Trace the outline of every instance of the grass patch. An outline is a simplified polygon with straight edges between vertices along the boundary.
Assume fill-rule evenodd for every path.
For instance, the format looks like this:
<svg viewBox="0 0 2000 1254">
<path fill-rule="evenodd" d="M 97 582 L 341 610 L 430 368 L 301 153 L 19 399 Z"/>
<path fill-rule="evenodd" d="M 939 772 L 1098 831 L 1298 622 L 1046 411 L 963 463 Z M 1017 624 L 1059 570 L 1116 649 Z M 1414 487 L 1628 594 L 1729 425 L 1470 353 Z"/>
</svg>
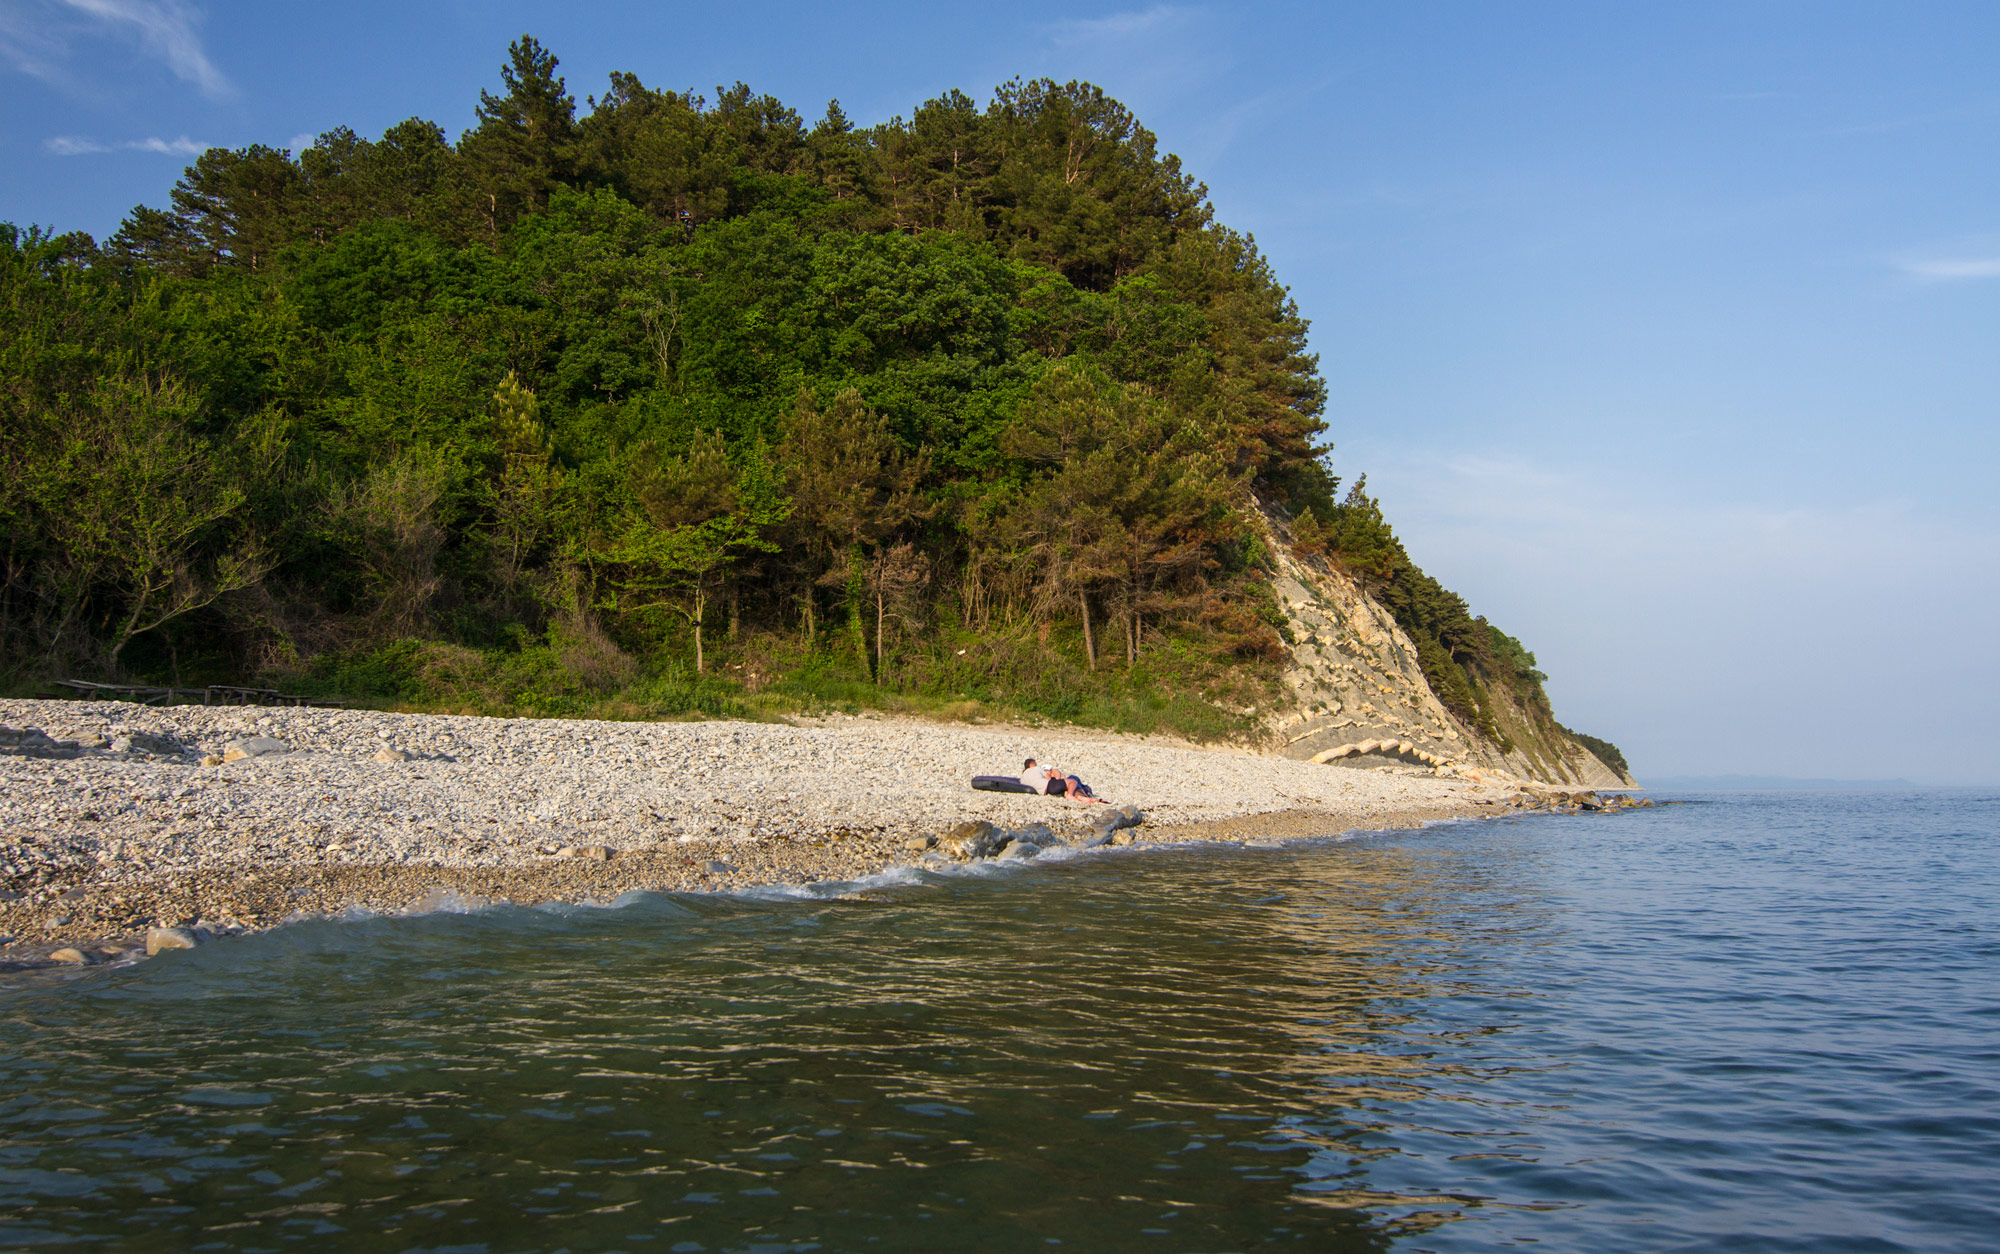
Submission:
<svg viewBox="0 0 2000 1254">
<path fill-rule="evenodd" d="M 1257 713 L 1277 697 L 1277 669 L 1209 655 L 1197 640 L 1157 637 L 1134 666 L 1102 658 L 1095 669 L 1084 659 L 1081 639 L 1045 638 L 1035 632 L 986 633 L 936 630 L 890 654 L 879 678 L 851 647 L 805 649 L 796 638 L 760 634 L 711 647 L 709 672 L 696 675 L 690 661 L 668 649 L 637 659 L 602 637 L 559 635 L 486 649 L 434 640 L 404 640 L 361 652 L 324 655 L 282 680 L 291 691 L 397 712 L 626 720 L 763 719 L 871 711 L 943 721 L 1070 725 L 1127 733 L 1173 735 L 1200 742 L 1246 742 L 1261 735 Z"/>
</svg>

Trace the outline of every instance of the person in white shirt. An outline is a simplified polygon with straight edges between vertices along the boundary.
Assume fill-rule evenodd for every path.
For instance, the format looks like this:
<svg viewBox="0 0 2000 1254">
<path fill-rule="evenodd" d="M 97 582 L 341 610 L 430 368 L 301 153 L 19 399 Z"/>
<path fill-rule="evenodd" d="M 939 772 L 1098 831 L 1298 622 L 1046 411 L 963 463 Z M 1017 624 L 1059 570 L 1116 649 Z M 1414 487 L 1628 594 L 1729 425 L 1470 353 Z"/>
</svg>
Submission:
<svg viewBox="0 0 2000 1254">
<path fill-rule="evenodd" d="M 1036 760 L 1032 757 L 1025 760 L 1022 773 L 1019 777 L 1022 783 L 1039 795 L 1046 794 L 1052 771 L 1039 767 Z"/>
</svg>

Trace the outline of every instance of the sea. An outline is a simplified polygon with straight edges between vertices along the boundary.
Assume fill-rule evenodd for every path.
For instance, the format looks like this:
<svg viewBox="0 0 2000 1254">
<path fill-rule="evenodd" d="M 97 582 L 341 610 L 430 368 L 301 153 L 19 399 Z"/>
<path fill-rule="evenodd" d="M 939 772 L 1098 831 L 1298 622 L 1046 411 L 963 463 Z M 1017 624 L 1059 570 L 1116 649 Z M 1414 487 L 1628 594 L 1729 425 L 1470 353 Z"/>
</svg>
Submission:
<svg viewBox="0 0 2000 1254">
<path fill-rule="evenodd" d="M 704 1252 L 877 1251 L 1993 1251 L 2000 1244 L 2000 795 L 1989 790 L 1684 794 L 1654 810 L 1580 816 L 1533 815 L 1260 846 L 1133 847 L 1047 861 L 746 895 L 636 896 L 594 906 L 507 907 L 305 922 L 132 965 L 0 980 L 0 1248 L 144 1251 Z"/>
</svg>

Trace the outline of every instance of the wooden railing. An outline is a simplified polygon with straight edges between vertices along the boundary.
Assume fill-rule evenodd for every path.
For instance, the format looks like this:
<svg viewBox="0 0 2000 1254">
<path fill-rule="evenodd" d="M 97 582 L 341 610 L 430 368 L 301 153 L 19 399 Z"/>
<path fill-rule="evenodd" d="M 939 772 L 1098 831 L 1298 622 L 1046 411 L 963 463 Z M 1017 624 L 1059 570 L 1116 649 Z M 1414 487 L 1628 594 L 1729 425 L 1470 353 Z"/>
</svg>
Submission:
<svg viewBox="0 0 2000 1254">
<path fill-rule="evenodd" d="M 347 702 L 296 694 L 285 694 L 276 689 L 215 685 L 198 688 L 185 688 L 106 684 L 77 680 L 51 680 L 51 686 L 68 689 L 79 698 L 136 702 L 157 705 L 198 702 L 205 705 L 282 705 L 328 707 L 344 707 Z"/>
</svg>

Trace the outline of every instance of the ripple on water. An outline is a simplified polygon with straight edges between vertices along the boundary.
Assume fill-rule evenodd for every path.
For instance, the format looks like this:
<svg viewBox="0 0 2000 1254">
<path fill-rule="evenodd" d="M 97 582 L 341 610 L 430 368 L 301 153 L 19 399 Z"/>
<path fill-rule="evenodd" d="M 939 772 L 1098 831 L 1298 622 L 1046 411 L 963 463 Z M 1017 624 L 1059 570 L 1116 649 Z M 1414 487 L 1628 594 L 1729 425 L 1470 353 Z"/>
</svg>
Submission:
<svg viewBox="0 0 2000 1254">
<path fill-rule="evenodd" d="M 123 1249 L 1038 1249 L 1479 1249 L 1529 1240 L 1549 1249 L 1982 1249 L 1997 1226 L 1991 1164 L 2000 1145 L 1993 800 L 1940 794 L 1925 798 L 1761 798 L 1600 818 L 1495 822 L 1276 849 L 1199 848 L 944 877 L 908 868 L 863 884 L 720 896 L 627 895 L 605 908 L 500 908 L 312 923 L 12 994 L 0 1023 L 0 1245 L 113 1245 Z"/>
</svg>

